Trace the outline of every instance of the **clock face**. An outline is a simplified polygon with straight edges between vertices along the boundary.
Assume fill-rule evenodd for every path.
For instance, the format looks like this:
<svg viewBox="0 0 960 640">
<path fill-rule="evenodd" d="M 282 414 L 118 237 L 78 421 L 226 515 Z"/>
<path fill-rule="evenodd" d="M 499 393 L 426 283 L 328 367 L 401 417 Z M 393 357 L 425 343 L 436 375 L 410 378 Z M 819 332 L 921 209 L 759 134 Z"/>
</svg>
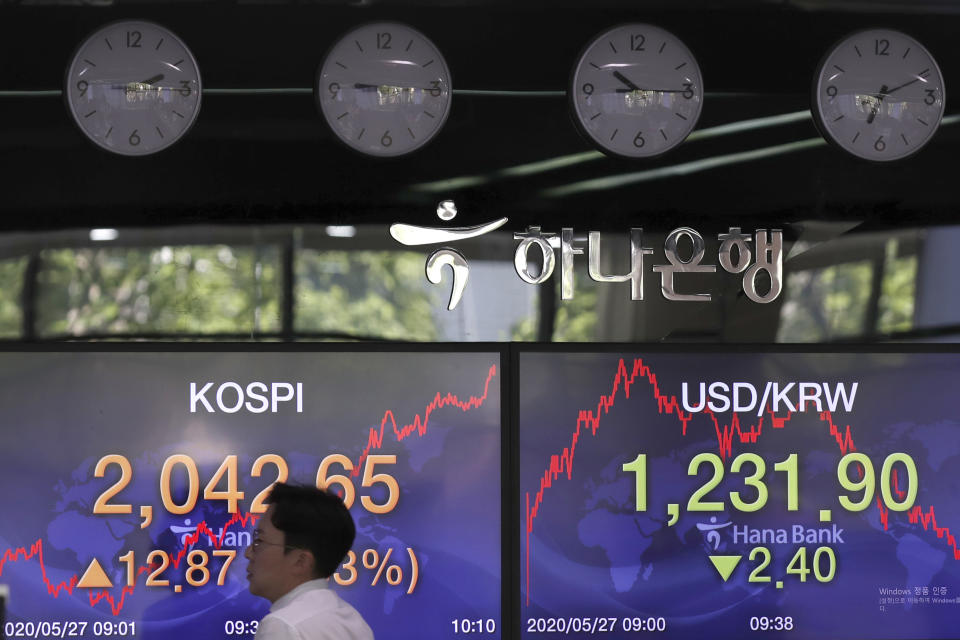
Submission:
<svg viewBox="0 0 960 640">
<path fill-rule="evenodd" d="M 570 93 L 575 117 L 584 133 L 604 151 L 614 155 L 634 158 L 655 156 L 664 153 L 682 142 L 693 129 L 701 112 L 703 93 L 702 78 L 696 61 L 685 45 L 673 35 L 659 27 L 643 24 L 626 24 L 601 34 L 589 44 L 575 66 Z"/>
<path fill-rule="evenodd" d="M 345 35 L 330 51 L 318 72 L 315 95 L 319 107 L 331 129 L 345 143 L 357 151 L 374 156 L 400 156 L 424 146 L 442 127 L 448 115 L 451 96 L 450 74 L 444 58 L 430 40 L 417 31 L 405 25 L 394 23 L 375 23 L 362 26 Z"/>
<path fill-rule="evenodd" d="M 927 50 L 916 40 L 900 32 L 888 30 L 869 30 L 856 33 L 844 39 L 828 53 L 817 75 L 815 86 L 815 112 L 818 125 L 828 139 L 847 151 L 859 157 L 876 161 L 897 160 L 915 153 L 931 139 L 941 121 L 945 99 L 943 78 L 935 61 Z"/>
<path fill-rule="evenodd" d="M 199 113 L 201 90 L 200 76 L 195 59 L 180 39 L 162 26 L 142 21 L 124 21 L 110 24 L 92 34 L 80 45 L 67 71 L 64 96 L 75 122 L 90 139 L 102 148 L 122 155 L 139 156 L 151 154 L 170 146 L 187 132 Z"/>
</svg>

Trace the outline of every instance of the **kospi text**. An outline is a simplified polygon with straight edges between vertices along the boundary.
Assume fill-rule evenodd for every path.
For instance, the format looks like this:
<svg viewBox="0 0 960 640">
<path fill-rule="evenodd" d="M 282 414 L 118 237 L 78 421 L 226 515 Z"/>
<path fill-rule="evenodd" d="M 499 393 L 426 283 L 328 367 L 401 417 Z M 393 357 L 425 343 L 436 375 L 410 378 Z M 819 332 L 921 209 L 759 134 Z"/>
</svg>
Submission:
<svg viewBox="0 0 960 640">
<path fill-rule="evenodd" d="M 220 383 L 212 382 L 189 382 L 189 401 L 191 413 L 201 412 L 214 413 L 218 410 L 225 413 L 236 413 L 242 410 L 257 414 L 266 412 L 278 413 L 281 403 L 295 403 L 296 413 L 303 413 L 303 382 L 272 382 L 252 381 L 243 386 L 237 382 L 229 381 Z"/>
</svg>

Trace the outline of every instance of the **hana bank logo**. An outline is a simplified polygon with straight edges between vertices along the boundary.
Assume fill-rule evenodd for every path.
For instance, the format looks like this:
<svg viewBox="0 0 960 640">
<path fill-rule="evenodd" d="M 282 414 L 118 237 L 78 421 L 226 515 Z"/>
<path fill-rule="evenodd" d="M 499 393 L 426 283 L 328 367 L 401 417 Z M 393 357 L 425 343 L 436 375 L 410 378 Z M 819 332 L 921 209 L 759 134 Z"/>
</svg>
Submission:
<svg viewBox="0 0 960 640">
<path fill-rule="evenodd" d="M 170 525 L 169 530 L 176 536 L 181 548 L 191 550 L 195 547 L 200 546 L 213 547 L 214 543 L 208 535 L 200 535 L 195 542 L 191 542 L 191 538 L 196 535 L 198 524 L 192 524 L 191 518 L 185 518 L 183 525 Z M 251 544 L 252 537 L 250 531 L 235 531 L 229 530 L 224 533 L 224 528 L 220 527 L 214 534 L 218 540 L 222 541 L 217 548 L 234 548 L 239 549 L 247 547 Z"/>
<path fill-rule="evenodd" d="M 709 524 L 705 523 L 697 523 L 695 528 L 704 533 L 706 545 L 714 551 L 719 549 L 721 538 L 719 530 L 729 526 L 733 523 L 728 521 L 728 522 L 717 524 L 717 516 L 711 516 Z"/>
<path fill-rule="evenodd" d="M 576 234 L 572 227 L 563 227 L 560 234 L 542 232 L 540 226 L 528 226 L 526 231 L 513 233 L 513 239 L 521 241 L 514 252 L 514 265 L 517 275 L 527 284 L 542 285 L 550 279 L 556 267 L 555 249 L 560 251 L 561 300 L 569 300 L 574 298 L 574 263 L 576 256 L 586 256 L 589 278 L 598 283 L 630 282 L 630 300 L 644 301 L 645 258 L 654 254 L 654 249 L 643 245 L 643 228 L 631 227 L 629 234 L 629 251 L 630 271 L 626 273 L 605 273 L 601 268 L 601 232 L 591 231 L 585 236 Z M 783 230 L 757 229 L 752 237 L 737 227 L 729 227 L 728 232 L 717 234 L 719 264 L 728 274 L 741 275 L 744 296 L 756 303 L 767 304 L 777 299 L 783 288 Z M 705 237 L 691 227 L 678 227 L 665 236 L 663 248 L 666 264 L 654 264 L 651 269 L 661 279 L 660 292 L 665 300 L 685 302 L 711 302 L 715 293 L 690 293 L 679 291 L 681 281 L 684 288 L 694 286 L 685 279 L 700 274 L 717 273 L 717 265 L 704 263 L 707 245 Z M 487 223 L 469 227 L 437 228 L 396 223 L 390 226 L 390 235 L 401 244 L 412 246 L 456 241 L 480 236 L 498 229 L 509 220 L 505 217 Z M 450 265 L 453 273 L 452 289 L 448 309 L 453 310 L 460 301 L 468 280 L 469 268 L 462 252 L 444 246 L 430 254 L 426 262 L 426 278 L 435 285 L 441 282 L 443 267 Z M 438 205 L 437 214 L 442 221 L 452 220 L 458 213 L 453 200 L 444 200 Z M 535 246 L 542 256 L 542 267 L 532 269 L 527 254 Z M 680 241 L 687 241 L 692 248 L 688 255 L 680 250 Z"/>
<path fill-rule="evenodd" d="M 441 228 L 423 227 L 399 223 L 390 226 L 390 235 L 403 245 L 414 246 L 443 243 L 477 237 L 498 229 L 507 222 L 508 218 L 504 217 L 487 223 L 469 227 Z M 431 283 L 437 284 L 441 283 L 443 267 L 449 265 L 453 273 L 452 288 L 447 310 L 453 310 L 459 303 L 465 289 L 469 274 L 469 266 L 465 257 L 457 250 L 446 246 L 436 250 L 428 256 L 425 266 L 426 276 Z M 455 204 L 452 200 L 446 200 L 439 203 L 436 215 L 443 221 L 451 221 L 458 213 Z"/>
</svg>

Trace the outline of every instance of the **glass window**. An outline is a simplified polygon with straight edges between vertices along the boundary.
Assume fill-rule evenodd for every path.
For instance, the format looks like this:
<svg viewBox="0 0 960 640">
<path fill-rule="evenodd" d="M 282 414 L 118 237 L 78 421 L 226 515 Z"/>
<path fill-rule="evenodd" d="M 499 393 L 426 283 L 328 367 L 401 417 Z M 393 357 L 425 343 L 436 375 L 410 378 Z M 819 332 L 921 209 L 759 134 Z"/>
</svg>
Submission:
<svg viewBox="0 0 960 640">
<path fill-rule="evenodd" d="M 280 328 L 279 249 L 272 247 L 192 246 L 188 245 L 147 248 L 63 248 L 41 250 L 36 307 L 38 337 L 144 334 L 251 334 L 277 332 Z"/>
<path fill-rule="evenodd" d="M 22 298 L 23 285 L 28 259 L 24 257 L 0 260 L 0 312 L 0 339 L 18 338 L 22 335 L 23 321 Z"/>
<path fill-rule="evenodd" d="M 836 265 L 820 269 L 812 269 L 790 273 L 787 278 L 785 294 L 786 298 L 781 311 L 781 320 L 777 337 L 779 342 L 814 342 L 863 335 L 866 331 L 866 323 L 873 271 L 872 263 L 863 261 Z"/>
<path fill-rule="evenodd" d="M 296 254 L 295 332 L 307 335 L 317 334 L 321 337 L 345 337 L 429 341 L 438 339 L 439 330 L 433 316 L 433 308 L 440 301 L 423 288 L 423 257 L 416 252 L 384 251 L 353 251 L 301 249 Z"/>
</svg>

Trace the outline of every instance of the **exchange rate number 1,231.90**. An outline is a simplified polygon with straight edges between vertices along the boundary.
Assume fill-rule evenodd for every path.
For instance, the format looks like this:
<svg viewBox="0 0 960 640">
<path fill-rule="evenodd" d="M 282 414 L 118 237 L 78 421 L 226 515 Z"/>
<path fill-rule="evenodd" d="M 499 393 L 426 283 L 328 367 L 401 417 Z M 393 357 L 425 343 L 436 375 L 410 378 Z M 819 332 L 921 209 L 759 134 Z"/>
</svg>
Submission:
<svg viewBox="0 0 960 640">
<path fill-rule="evenodd" d="M 912 507 L 916 499 L 918 488 L 917 468 L 913 460 L 907 453 L 892 453 L 883 461 L 880 477 L 880 491 L 886 507 L 893 511 L 905 511 Z M 856 501 L 847 496 L 838 496 L 839 504 L 848 511 L 862 511 L 870 505 L 875 494 L 877 478 L 873 464 L 864 453 L 848 453 L 840 459 L 837 470 L 838 480 L 843 489 L 852 492 L 863 492 L 862 498 Z M 766 472 L 766 462 L 756 453 L 742 453 L 734 458 L 730 466 L 730 472 L 753 471 L 742 480 L 746 486 L 754 489 L 755 499 L 746 501 L 738 491 L 729 492 L 729 498 L 734 508 L 742 512 L 758 512 L 767 502 L 769 493 L 763 478 Z M 713 471 L 703 485 L 689 497 L 687 512 L 720 512 L 726 509 L 724 502 L 707 500 L 708 494 L 721 483 L 724 473 L 723 459 L 712 453 L 700 453 L 690 461 L 687 475 L 697 476 L 702 465 Z M 785 472 L 787 483 L 787 510 L 795 511 L 799 510 L 799 471 L 798 454 L 792 453 L 785 459 L 774 464 L 774 472 Z M 622 465 L 623 471 L 635 473 L 636 491 L 636 511 L 641 512 L 647 510 L 647 463 L 645 454 L 640 454 L 632 461 Z M 905 469 L 907 490 L 901 490 L 897 464 Z"/>
</svg>

